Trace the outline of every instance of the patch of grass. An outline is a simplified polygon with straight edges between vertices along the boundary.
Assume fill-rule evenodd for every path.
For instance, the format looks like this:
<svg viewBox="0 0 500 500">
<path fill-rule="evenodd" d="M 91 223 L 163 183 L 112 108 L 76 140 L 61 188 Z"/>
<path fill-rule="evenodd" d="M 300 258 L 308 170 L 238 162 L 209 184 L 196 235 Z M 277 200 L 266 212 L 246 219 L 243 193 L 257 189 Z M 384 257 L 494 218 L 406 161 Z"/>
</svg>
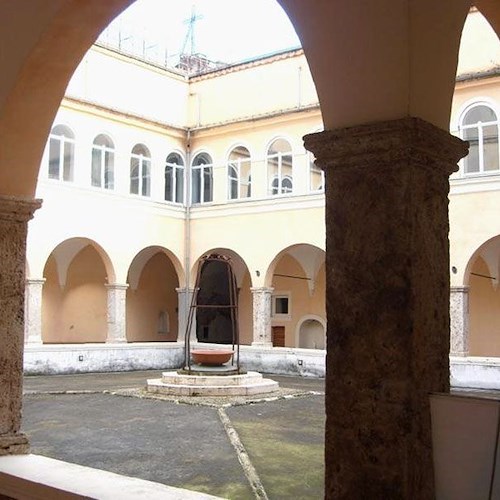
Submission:
<svg viewBox="0 0 500 500">
<path fill-rule="evenodd" d="M 257 421 L 249 422 L 238 422 L 237 424 L 233 421 L 241 439 L 257 471 L 269 497 L 273 499 L 318 499 L 324 497 L 324 450 L 322 438 L 323 427 L 305 427 L 299 432 L 295 429 L 287 429 L 282 427 L 279 422 L 274 423 Z"/>
<path fill-rule="evenodd" d="M 197 476 L 190 479 L 189 483 L 183 483 L 181 487 L 190 490 L 208 494 L 231 500 L 254 500 L 254 496 L 249 485 L 240 483 L 228 483 L 214 485 L 213 478 L 206 476 Z"/>
</svg>

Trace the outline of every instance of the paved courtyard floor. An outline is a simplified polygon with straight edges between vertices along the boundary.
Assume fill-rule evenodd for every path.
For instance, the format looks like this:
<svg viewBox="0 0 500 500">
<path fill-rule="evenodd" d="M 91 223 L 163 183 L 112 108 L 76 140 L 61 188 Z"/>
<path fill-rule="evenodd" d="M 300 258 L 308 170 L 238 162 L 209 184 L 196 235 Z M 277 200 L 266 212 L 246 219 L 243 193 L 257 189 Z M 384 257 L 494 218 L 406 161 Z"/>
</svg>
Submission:
<svg viewBox="0 0 500 500">
<path fill-rule="evenodd" d="M 155 397 L 146 393 L 144 389 L 147 378 L 160 378 L 161 371 L 25 377 L 24 388 L 23 429 L 30 437 L 32 453 L 157 482 L 207 493 L 228 499 L 323 499 L 324 389 L 324 380 L 265 375 L 279 382 L 282 389 L 278 394 L 248 398 L 195 398 Z"/>
</svg>

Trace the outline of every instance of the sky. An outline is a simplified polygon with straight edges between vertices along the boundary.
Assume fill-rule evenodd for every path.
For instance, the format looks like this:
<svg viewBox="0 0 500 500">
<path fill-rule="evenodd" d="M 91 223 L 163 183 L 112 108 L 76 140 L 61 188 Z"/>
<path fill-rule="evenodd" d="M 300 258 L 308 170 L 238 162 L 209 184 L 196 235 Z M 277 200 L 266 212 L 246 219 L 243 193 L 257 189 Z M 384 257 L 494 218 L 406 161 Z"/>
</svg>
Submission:
<svg viewBox="0 0 500 500">
<path fill-rule="evenodd" d="M 193 12 L 200 18 L 195 22 L 194 35 L 194 52 L 203 54 L 210 59 L 230 63 L 247 59 L 285 49 L 299 46 L 300 42 L 288 18 L 276 0 L 138 0 L 115 20 L 99 39 L 112 45 L 121 44 L 122 50 L 140 54 L 141 52 L 151 59 L 168 60 L 172 66 L 184 46 L 187 53 L 191 51 L 190 38 L 186 39 L 189 28 L 188 20 Z"/>
</svg>

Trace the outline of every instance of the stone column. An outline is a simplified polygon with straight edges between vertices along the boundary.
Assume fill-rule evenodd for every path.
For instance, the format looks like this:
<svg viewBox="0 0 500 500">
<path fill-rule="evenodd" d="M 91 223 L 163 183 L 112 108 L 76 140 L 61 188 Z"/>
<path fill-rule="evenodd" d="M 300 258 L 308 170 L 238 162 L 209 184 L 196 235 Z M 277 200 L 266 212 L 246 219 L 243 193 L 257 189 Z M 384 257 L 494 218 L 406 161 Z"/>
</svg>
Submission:
<svg viewBox="0 0 500 500">
<path fill-rule="evenodd" d="M 369 498 L 434 499 L 434 492 L 429 392 L 449 392 L 449 276 L 448 207 L 449 175 L 456 170 L 458 160 L 467 153 L 466 143 L 421 119 L 410 118 L 352 127 L 308 135 L 305 139 L 306 148 L 312 151 L 326 174 L 326 244 L 327 347 L 325 460 L 326 466 L 325 497 L 340 499 Z"/>
<path fill-rule="evenodd" d="M 454 356 L 468 356 L 469 350 L 469 287 L 465 287 L 453 286 L 450 292 L 450 326 L 451 332 L 450 339 L 451 345 L 450 350 L 450 354 Z"/>
<path fill-rule="evenodd" d="M 0 196 L 0 355 L 0 455 L 29 453 L 29 445 L 27 437 L 20 432 L 21 418 L 22 394 L 23 355 L 25 283 L 26 249 L 27 224 L 36 209 L 40 207 L 42 201 Z"/>
<path fill-rule="evenodd" d="M 194 289 L 190 288 L 176 288 L 178 295 L 178 335 L 177 340 L 184 343 L 189 312 L 193 296 Z M 196 315 L 194 315 L 191 327 L 190 336 L 191 343 L 195 342 L 197 341 L 196 332 Z"/>
<path fill-rule="evenodd" d="M 26 280 L 26 285 L 25 328 L 25 344 L 42 344 L 42 296 L 43 286 L 46 280 L 44 278 L 38 279 L 32 279 L 30 278 Z"/>
<path fill-rule="evenodd" d="M 126 335 L 126 292 L 128 288 L 128 284 L 119 284 L 115 283 L 106 285 L 108 298 L 107 307 L 107 324 L 108 326 L 106 343 L 122 343 L 127 342 Z"/>
<path fill-rule="evenodd" d="M 253 339 L 252 346 L 267 347 L 272 347 L 271 312 L 271 299 L 274 288 L 260 287 L 253 287 L 251 290 L 253 297 Z"/>
</svg>

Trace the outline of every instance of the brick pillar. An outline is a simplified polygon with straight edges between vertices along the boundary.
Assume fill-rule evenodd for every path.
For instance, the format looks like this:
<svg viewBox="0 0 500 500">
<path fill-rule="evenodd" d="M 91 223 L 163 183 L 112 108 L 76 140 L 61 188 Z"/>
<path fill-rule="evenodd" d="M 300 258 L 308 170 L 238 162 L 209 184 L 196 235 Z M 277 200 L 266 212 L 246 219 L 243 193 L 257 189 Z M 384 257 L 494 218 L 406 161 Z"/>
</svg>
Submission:
<svg viewBox="0 0 500 500">
<path fill-rule="evenodd" d="M 469 287 L 461 287 L 453 286 L 450 292 L 450 317 L 451 343 L 450 354 L 456 356 L 468 356 L 469 350 Z"/>
<path fill-rule="evenodd" d="M 0 360 L 0 455 L 29 453 L 29 445 L 27 437 L 20 432 L 21 418 L 23 361 L 25 280 L 27 223 L 32 217 L 35 210 L 40 207 L 42 201 L 20 199 L 12 197 L 0 196 Z"/>
<path fill-rule="evenodd" d="M 115 283 L 106 285 L 108 301 L 107 302 L 107 336 L 106 343 L 123 343 L 127 342 L 126 335 L 126 292 L 128 288 L 128 284 L 119 284 Z"/>
<path fill-rule="evenodd" d="M 32 279 L 30 278 L 26 280 L 25 298 L 26 296 L 25 319 L 25 344 L 42 344 L 42 298 L 43 286 L 46 280 L 44 278 L 38 279 Z"/>
<path fill-rule="evenodd" d="M 268 347 L 272 347 L 271 313 L 271 299 L 274 288 L 260 287 L 255 287 L 251 289 L 253 300 L 253 346 Z"/>
<path fill-rule="evenodd" d="M 325 443 L 326 471 L 325 498 L 345 499 L 366 498 L 434 499 L 434 492 L 429 393 L 449 391 L 449 307 L 448 178 L 467 151 L 465 143 L 442 130 L 420 119 L 406 118 L 399 120 L 370 124 L 308 135 L 305 139 L 306 148 L 314 153 L 326 176 L 326 254 L 327 351 L 326 406 L 327 419 Z"/>
</svg>

